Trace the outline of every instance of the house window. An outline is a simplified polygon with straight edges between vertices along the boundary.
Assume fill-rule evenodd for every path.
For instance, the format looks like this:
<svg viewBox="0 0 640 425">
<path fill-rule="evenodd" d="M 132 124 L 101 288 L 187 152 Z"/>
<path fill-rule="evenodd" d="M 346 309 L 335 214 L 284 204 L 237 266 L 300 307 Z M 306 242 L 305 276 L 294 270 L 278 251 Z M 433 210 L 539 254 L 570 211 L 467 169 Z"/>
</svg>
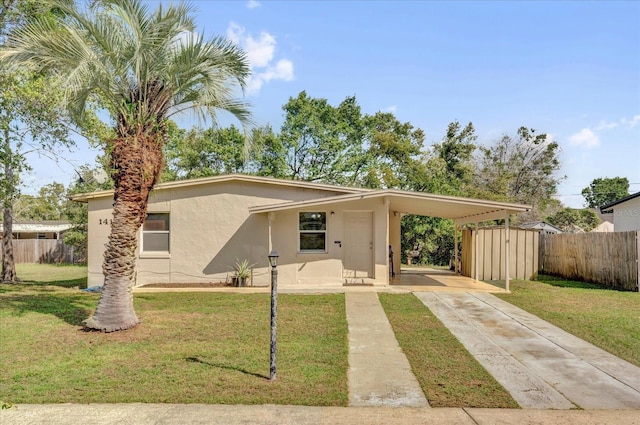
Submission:
<svg viewBox="0 0 640 425">
<path fill-rule="evenodd" d="M 169 213 L 148 213 L 142 229 L 142 252 L 169 252 L 170 243 L 170 238 Z"/>
<path fill-rule="evenodd" d="M 46 239 L 46 234 L 44 233 L 37 233 L 37 239 Z"/>
<path fill-rule="evenodd" d="M 326 212 L 299 212 L 299 252 L 326 252 Z"/>
</svg>

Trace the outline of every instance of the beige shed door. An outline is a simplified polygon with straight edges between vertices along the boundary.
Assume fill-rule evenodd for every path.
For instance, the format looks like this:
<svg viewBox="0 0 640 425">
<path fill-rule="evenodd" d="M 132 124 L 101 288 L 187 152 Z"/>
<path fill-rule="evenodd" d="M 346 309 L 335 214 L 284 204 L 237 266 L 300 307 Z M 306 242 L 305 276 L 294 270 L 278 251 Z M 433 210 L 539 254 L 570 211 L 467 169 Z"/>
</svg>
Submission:
<svg viewBox="0 0 640 425">
<path fill-rule="evenodd" d="M 344 229 L 343 233 L 344 243 L 343 248 L 344 278 L 373 278 L 373 221 L 371 212 L 346 212 L 344 215 Z"/>
</svg>

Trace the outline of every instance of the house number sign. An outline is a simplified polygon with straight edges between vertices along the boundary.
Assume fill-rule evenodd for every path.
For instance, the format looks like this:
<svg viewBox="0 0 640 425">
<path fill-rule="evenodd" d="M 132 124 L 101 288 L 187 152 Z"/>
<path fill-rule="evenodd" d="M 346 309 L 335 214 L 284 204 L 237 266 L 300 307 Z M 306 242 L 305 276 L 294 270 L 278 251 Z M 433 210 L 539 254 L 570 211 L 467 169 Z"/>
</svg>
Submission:
<svg viewBox="0 0 640 425">
<path fill-rule="evenodd" d="M 111 225 L 112 221 L 112 219 L 99 219 L 99 225 Z"/>
</svg>

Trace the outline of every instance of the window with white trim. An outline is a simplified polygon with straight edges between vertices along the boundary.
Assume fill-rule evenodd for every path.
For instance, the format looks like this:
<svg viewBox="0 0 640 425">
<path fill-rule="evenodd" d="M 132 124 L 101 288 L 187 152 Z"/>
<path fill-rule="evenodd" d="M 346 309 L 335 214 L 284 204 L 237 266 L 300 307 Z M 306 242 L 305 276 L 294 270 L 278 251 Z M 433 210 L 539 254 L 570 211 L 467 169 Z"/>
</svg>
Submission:
<svg viewBox="0 0 640 425">
<path fill-rule="evenodd" d="M 326 235 L 327 231 L 326 222 L 326 212 L 299 212 L 299 252 L 326 252 Z"/>
<path fill-rule="evenodd" d="M 170 226 L 169 213 L 148 213 L 142 228 L 142 235 L 141 252 L 159 252 L 168 253 L 170 250 Z"/>
</svg>

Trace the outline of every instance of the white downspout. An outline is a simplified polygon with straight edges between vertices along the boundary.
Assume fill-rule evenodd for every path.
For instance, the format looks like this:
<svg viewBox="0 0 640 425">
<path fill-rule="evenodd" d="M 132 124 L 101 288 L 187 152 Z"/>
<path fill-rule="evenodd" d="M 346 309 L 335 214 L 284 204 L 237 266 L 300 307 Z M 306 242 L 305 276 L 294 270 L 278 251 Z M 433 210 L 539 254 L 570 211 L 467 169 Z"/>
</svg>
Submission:
<svg viewBox="0 0 640 425">
<path fill-rule="evenodd" d="M 454 223 L 454 273 L 455 275 L 459 275 L 458 264 L 458 225 Z"/>
<path fill-rule="evenodd" d="M 389 237 L 390 229 L 390 220 L 389 216 L 390 208 L 390 201 L 389 197 L 385 197 L 385 203 L 386 225 L 386 235 L 385 250 L 386 256 L 385 254 L 386 262 L 386 284 L 388 287 L 391 283 L 390 272 L 390 259 L 388 253 L 389 246 L 390 242 L 390 235 Z M 374 254 L 375 256 L 375 251 Z"/>
<path fill-rule="evenodd" d="M 269 212 L 268 215 L 268 253 L 269 253 L 273 250 L 272 237 L 272 224 L 274 220 L 275 222 L 275 212 Z"/>
</svg>

